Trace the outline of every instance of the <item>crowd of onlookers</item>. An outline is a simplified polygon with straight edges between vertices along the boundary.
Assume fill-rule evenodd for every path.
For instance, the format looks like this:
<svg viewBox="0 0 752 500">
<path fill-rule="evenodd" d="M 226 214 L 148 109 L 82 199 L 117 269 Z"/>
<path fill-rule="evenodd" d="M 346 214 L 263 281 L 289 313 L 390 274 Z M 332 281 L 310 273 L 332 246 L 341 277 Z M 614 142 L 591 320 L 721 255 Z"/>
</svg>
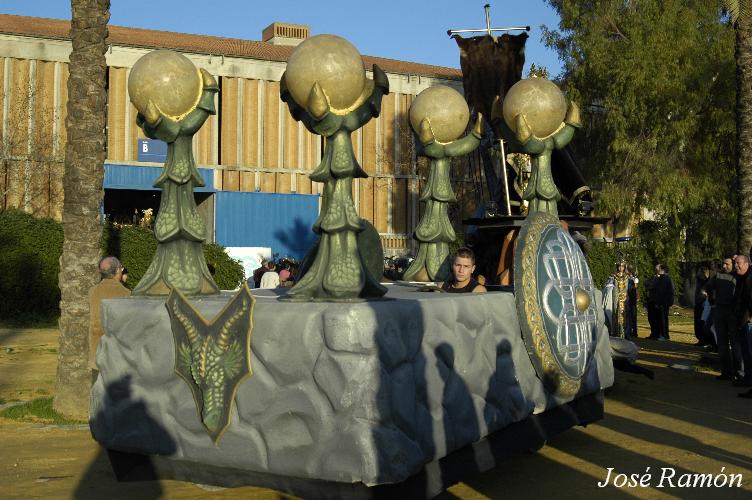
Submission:
<svg viewBox="0 0 752 500">
<path fill-rule="evenodd" d="M 383 277 L 387 279 L 387 280 L 396 281 L 403 279 L 403 275 L 410 265 L 413 260 L 409 257 L 385 257 L 384 262 L 384 266 Z"/>
<path fill-rule="evenodd" d="M 697 338 L 697 344 L 718 352 L 721 364 L 721 373 L 717 379 L 731 382 L 736 387 L 752 387 L 752 277 L 749 255 L 735 255 L 723 259 L 720 265 L 714 264 L 701 264 L 697 277 L 697 284 L 695 296 L 695 334 Z M 738 396 L 752 399 L 752 389 L 749 389 Z"/>
<path fill-rule="evenodd" d="M 700 265 L 697 272 L 694 302 L 694 332 L 697 339 L 696 345 L 719 354 L 722 371 L 716 379 L 731 382 L 734 386 L 752 388 L 752 272 L 750 268 L 750 258 L 746 255 L 735 255 L 723 259 L 720 263 L 708 263 Z M 624 260 L 617 263 L 617 270 L 609 279 L 604 290 L 604 310 L 610 335 L 632 339 L 637 338 L 637 279 L 630 271 Z M 662 341 L 669 340 L 669 311 L 674 302 L 675 290 L 666 265 L 657 264 L 653 275 L 644 286 L 647 296 L 645 301 L 650 329 L 650 339 Z M 752 389 L 749 389 L 738 396 L 752 399 Z"/>
<path fill-rule="evenodd" d="M 260 267 L 253 271 L 252 278 L 248 280 L 252 288 L 274 288 L 281 287 L 285 288 L 290 287 L 294 284 L 299 265 L 295 260 L 285 258 L 278 261 L 271 259 L 262 260 Z"/>
</svg>

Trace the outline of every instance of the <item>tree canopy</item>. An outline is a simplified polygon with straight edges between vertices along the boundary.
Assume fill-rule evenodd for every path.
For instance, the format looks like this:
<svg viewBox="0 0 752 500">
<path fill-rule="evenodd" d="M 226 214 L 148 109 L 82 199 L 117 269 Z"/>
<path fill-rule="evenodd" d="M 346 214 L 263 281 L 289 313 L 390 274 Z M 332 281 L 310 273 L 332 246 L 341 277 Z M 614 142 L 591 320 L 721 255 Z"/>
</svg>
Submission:
<svg viewBox="0 0 752 500">
<path fill-rule="evenodd" d="M 546 0 L 560 15 L 559 29 L 544 28 L 544 42 L 557 50 L 564 64 L 561 80 L 568 97 L 582 105 L 584 127 L 572 143 L 588 180 L 598 189 L 597 208 L 599 212 L 620 217 L 648 214 L 670 230 L 672 237 L 686 236 L 685 258 L 692 260 L 714 256 L 729 250 L 734 243 L 735 199 L 734 193 L 735 97 L 734 32 L 720 2 L 693 0 Z"/>
</svg>

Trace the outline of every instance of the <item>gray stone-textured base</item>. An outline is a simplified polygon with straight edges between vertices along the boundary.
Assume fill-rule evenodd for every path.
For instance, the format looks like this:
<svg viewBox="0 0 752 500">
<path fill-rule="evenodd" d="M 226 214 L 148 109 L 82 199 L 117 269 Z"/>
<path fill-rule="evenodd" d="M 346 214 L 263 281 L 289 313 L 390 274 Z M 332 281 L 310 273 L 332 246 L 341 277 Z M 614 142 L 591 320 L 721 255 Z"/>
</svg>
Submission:
<svg viewBox="0 0 752 500">
<path fill-rule="evenodd" d="M 585 425 L 603 418 L 603 393 L 596 393 L 585 396 L 514 423 L 439 460 L 427 463 L 419 472 L 403 482 L 368 487 L 361 483 L 344 483 L 292 477 L 235 469 L 173 459 L 153 455 L 149 456 L 109 451 L 108 456 L 118 481 L 126 482 L 165 479 L 179 480 L 218 487 L 236 487 L 250 485 L 273 489 L 303 498 L 334 498 L 346 500 L 358 500 L 407 498 L 412 499 L 431 498 L 439 494 L 447 488 L 480 472 L 486 471 L 519 454 L 537 450 L 557 434 L 577 425 Z"/>
<path fill-rule="evenodd" d="M 395 283 L 384 300 L 350 304 L 280 302 L 273 291 L 253 291 L 257 298 L 252 339 L 252 376 L 238 387 L 231 424 L 216 447 L 203 428 L 189 387 L 174 372 L 174 344 L 163 298 L 131 298 L 103 302 L 104 335 L 97 354 L 100 375 L 92 390 L 91 427 L 96 440 L 108 449 L 150 455 L 166 455 L 175 460 L 285 476 L 371 485 L 404 481 L 430 463 L 509 425 L 567 402 L 548 395 L 537 377 L 522 341 L 512 293 L 496 292 L 480 295 L 457 295 L 421 292 Z M 595 356 L 578 397 L 598 392 L 614 383 L 609 342 L 605 327 L 600 330 Z M 191 299 L 207 320 L 213 318 L 229 300 L 228 295 Z"/>
</svg>

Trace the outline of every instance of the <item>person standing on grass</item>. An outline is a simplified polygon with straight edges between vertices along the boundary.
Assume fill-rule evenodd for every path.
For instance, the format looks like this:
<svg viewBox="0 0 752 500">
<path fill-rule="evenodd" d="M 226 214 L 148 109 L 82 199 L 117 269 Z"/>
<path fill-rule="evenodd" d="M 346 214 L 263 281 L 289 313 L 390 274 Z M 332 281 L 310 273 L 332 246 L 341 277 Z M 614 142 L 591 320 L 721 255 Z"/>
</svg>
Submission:
<svg viewBox="0 0 752 500">
<path fill-rule="evenodd" d="M 98 369 L 96 365 L 96 353 L 99 342 L 104 333 L 101 322 L 101 302 L 106 299 L 126 297 L 131 295 L 130 290 L 123 285 L 122 280 L 123 273 L 125 269 L 117 258 L 113 256 L 106 256 L 99 261 L 99 270 L 101 277 L 101 281 L 89 290 L 90 317 L 89 336 L 89 366 L 92 372 L 92 382 L 94 382 L 98 373 Z"/>
<path fill-rule="evenodd" d="M 669 332 L 669 311 L 674 302 L 675 291 L 673 283 L 668 273 L 668 266 L 664 264 L 659 264 L 659 279 L 657 293 L 658 299 L 661 309 L 661 321 L 662 335 L 658 340 L 666 341 L 670 339 Z"/>
<path fill-rule="evenodd" d="M 735 346 L 734 340 L 737 336 L 737 322 L 735 312 L 735 298 L 736 278 L 733 272 L 734 263 L 731 257 L 727 257 L 722 261 L 721 271 L 708 281 L 704 288 L 710 302 L 713 306 L 713 324 L 716 333 L 719 357 L 721 362 L 721 374 L 716 378 L 720 380 L 731 380 L 741 369 L 741 353 L 738 349 L 738 341 Z"/>
<path fill-rule="evenodd" d="M 705 322 L 702 318 L 705 310 L 705 302 L 707 295 L 704 289 L 705 285 L 711 280 L 711 271 L 710 266 L 706 263 L 702 263 L 697 270 L 694 298 L 694 333 L 697 340 L 695 346 L 711 346 L 715 344 L 711 339 L 707 338 Z"/>
<path fill-rule="evenodd" d="M 750 335 L 752 335 L 752 274 L 750 270 L 750 261 L 748 255 L 737 255 L 735 259 L 736 282 L 735 297 L 735 313 L 737 321 L 737 338 L 738 348 L 741 352 L 743 375 L 735 378 L 733 385 L 743 387 L 752 387 L 752 352 L 750 352 Z"/>
<path fill-rule="evenodd" d="M 629 265 L 627 267 L 627 271 L 632 277 L 633 286 L 628 290 L 628 303 L 629 307 L 627 311 L 629 318 L 630 329 L 627 333 L 634 338 L 638 338 L 637 321 L 637 312 L 639 296 L 638 288 L 639 280 L 633 267 Z"/>
<path fill-rule="evenodd" d="M 648 299 L 647 303 L 648 309 L 648 318 L 651 329 L 650 339 L 665 341 L 669 340 L 669 322 L 668 318 L 669 310 L 674 300 L 674 288 L 672 280 L 667 273 L 668 269 L 666 265 L 660 263 L 655 266 L 656 273 L 647 285 Z"/>
<path fill-rule="evenodd" d="M 649 339 L 657 340 L 660 335 L 659 321 L 660 315 L 660 310 L 657 306 L 656 301 L 656 293 L 655 288 L 657 284 L 658 271 L 658 265 L 655 266 L 656 274 L 648 280 L 645 287 L 646 295 L 646 303 L 647 315 L 650 328 L 650 332 Z"/>
</svg>

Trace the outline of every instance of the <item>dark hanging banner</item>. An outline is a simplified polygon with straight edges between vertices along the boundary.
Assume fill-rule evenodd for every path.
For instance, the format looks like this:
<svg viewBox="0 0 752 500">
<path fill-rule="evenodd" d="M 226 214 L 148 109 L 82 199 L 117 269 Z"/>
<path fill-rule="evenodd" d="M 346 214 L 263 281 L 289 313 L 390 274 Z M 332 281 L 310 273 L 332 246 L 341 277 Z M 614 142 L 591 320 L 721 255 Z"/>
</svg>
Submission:
<svg viewBox="0 0 752 500">
<path fill-rule="evenodd" d="M 463 85 L 466 99 L 471 109 L 481 113 L 490 121 L 492 104 L 496 96 L 501 96 L 502 100 L 509 88 L 522 78 L 522 73 L 525 60 L 524 49 L 528 36 L 525 32 L 518 35 L 505 34 L 496 38 L 488 35 L 465 38 L 455 35 L 451 36 L 460 48 L 460 63 L 463 76 Z"/>
<path fill-rule="evenodd" d="M 487 119 L 493 131 L 494 141 L 502 139 L 498 125 L 493 125 L 491 113 L 493 104 L 498 95 L 502 102 L 508 90 L 521 79 L 525 58 L 525 46 L 528 35 L 524 32 L 518 35 L 505 34 L 498 37 L 487 35 L 463 38 L 457 34 L 452 35 L 460 50 L 460 63 L 463 76 L 463 84 L 465 97 L 471 110 L 482 113 Z M 555 149 L 552 161 L 554 179 L 566 202 L 580 215 L 586 215 L 590 210 L 590 190 L 569 151 L 567 147 L 560 151 Z M 484 171 L 491 198 L 500 204 L 504 202 L 500 183 L 491 165 L 490 158 L 482 152 Z M 507 169 L 510 197 L 514 204 L 520 201 L 521 190 L 519 183 L 515 184 L 517 172 L 507 164 Z"/>
</svg>

